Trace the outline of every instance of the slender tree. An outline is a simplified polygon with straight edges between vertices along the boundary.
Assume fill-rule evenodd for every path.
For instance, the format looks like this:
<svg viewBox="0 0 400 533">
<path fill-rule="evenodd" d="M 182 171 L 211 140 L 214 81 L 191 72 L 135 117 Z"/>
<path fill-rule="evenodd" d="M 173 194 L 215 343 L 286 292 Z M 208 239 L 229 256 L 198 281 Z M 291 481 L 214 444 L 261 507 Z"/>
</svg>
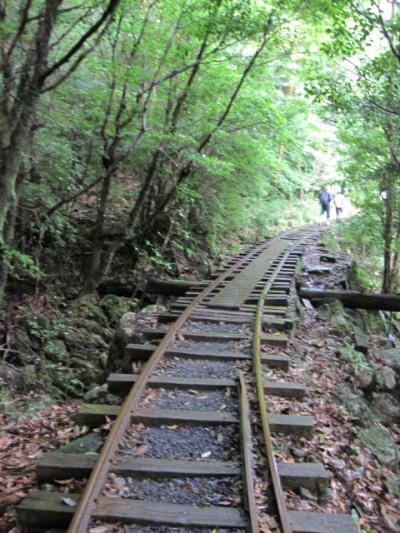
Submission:
<svg viewBox="0 0 400 533">
<path fill-rule="evenodd" d="M 92 24 L 85 28 L 79 25 L 82 16 L 74 18 L 67 33 L 62 34 L 64 25 L 62 21 L 63 15 L 70 19 L 70 8 L 63 9 L 63 0 L 43 0 L 38 7 L 32 0 L 20 0 L 16 5 L 8 6 L 4 5 L 1 11 L 1 57 L 2 91 L 1 98 L 2 120 L 0 128 L 0 300 L 2 299 L 7 277 L 7 247 L 5 227 L 8 215 L 18 202 L 16 186 L 23 159 L 29 148 L 29 142 L 35 119 L 35 112 L 42 94 L 51 90 L 63 83 L 75 70 L 97 43 L 99 38 L 106 30 L 119 4 L 119 0 L 111 0 L 99 3 L 96 7 L 104 8 Z M 67 37 L 73 28 L 78 31 L 78 37 L 66 45 Z M 86 16 L 96 11 L 91 7 L 86 9 L 82 7 Z M 13 24 L 15 16 L 17 23 Z"/>
</svg>

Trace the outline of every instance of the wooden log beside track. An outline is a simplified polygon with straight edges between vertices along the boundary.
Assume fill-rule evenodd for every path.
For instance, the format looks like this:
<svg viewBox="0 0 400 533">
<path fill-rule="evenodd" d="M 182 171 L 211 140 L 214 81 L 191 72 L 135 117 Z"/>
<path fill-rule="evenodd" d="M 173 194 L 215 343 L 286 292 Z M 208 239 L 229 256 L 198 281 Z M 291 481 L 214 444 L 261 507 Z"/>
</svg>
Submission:
<svg viewBox="0 0 400 533">
<path fill-rule="evenodd" d="M 375 310 L 400 311 L 400 295 L 392 294 L 366 293 L 355 291 L 333 290 L 329 290 L 313 288 L 300 288 L 299 293 L 300 297 L 307 299 L 315 303 L 322 303 L 336 299 L 337 300 L 341 301 L 344 306 L 350 308 L 357 308 Z"/>
<path fill-rule="evenodd" d="M 147 282 L 145 291 L 151 294 L 155 294 L 175 296 L 181 296 L 186 294 L 186 292 L 194 288 L 204 287 L 207 283 L 203 284 L 200 282 L 188 280 L 165 280 L 154 278 L 150 278 Z"/>
</svg>

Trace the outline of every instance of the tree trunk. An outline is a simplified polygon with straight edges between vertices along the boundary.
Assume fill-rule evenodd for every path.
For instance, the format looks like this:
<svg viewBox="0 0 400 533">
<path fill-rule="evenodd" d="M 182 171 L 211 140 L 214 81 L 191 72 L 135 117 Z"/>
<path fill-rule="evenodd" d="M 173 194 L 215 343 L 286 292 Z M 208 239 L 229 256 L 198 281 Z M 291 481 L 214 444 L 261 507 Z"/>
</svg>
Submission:
<svg viewBox="0 0 400 533">
<path fill-rule="evenodd" d="M 91 257 L 88 265 L 85 285 L 88 290 L 93 290 L 98 284 L 101 277 L 102 267 L 102 262 L 104 239 L 104 229 L 106 209 L 112 180 L 114 173 L 112 170 L 114 167 L 114 162 L 110 161 L 110 168 L 106 169 L 106 174 L 103 180 L 100 196 L 100 200 L 93 235 L 93 245 Z"/>
<path fill-rule="evenodd" d="M 320 304 L 324 303 L 328 301 L 337 300 L 341 301 L 344 306 L 350 308 L 355 308 L 377 310 L 400 311 L 400 296 L 393 294 L 366 293 L 354 291 L 328 290 L 312 288 L 300 288 L 299 293 L 300 297 L 308 299 L 315 303 Z"/>
<path fill-rule="evenodd" d="M 0 167 L 0 303 L 3 301 L 5 288 L 6 288 L 8 272 L 8 263 L 7 252 L 8 248 L 6 223 L 10 210 L 16 206 L 16 184 L 24 152 L 29 143 L 30 133 L 30 121 L 26 115 L 27 123 L 19 128 L 18 135 L 15 135 L 8 150 L 3 149 L 2 163 Z"/>
<path fill-rule="evenodd" d="M 382 292 L 387 293 L 391 292 L 392 268 L 392 255 L 393 233 L 393 180 L 391 176 L 388 176 L 386 193 L 385 206 L 384 242 L 384 266 L 382 288 Z"/>
</svg>

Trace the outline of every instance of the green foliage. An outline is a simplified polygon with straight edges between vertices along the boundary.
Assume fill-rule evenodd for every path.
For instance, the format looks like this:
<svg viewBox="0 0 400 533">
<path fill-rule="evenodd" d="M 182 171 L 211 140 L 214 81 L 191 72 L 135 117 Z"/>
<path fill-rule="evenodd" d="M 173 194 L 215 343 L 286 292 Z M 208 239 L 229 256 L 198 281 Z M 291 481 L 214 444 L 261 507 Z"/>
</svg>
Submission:
<svg viewBox="0 0 400 533">
<path fill-rule="evenodd" d="M 139 251 L 139 255 L 142 259 L 152 265 L 156 270 L 160 271 L 164 271 L 168 273 L 172 273 L 175 271 L 174 266 L 171 262 L 166 259 L 160 248 L 155 244 L 154 244 L 149 241 L 145 241 L 146 248 Z"/>
<path fill-rule="evenodd" d="M 135 310 L 137 306 L 138 301 L 134 299 L 129 298 L 125 298 L 110 294 L 103 297 L 101 303 L 102 308 L 110 321 L 111 325 L 116 326 L 118 325 L 120 320 L 124 313 Z"/>
<path fill-rule="evenodd" d="M 15 249 L 8 248 L 4 256 L 3 255 L 4 261 L 8 268 L 11 275 L 16 279 L 20 279 L 26 276 L 38 280 L 45 275 L 35 263 L 33 258 L 29 255 L 23 253 Z"/>
<path fill-rule="evenodd" d="M 347 345 L 340 350 L 342 354 L 345 358 L 352 366 L 355 371 L 362 370 L 373 371 L 373 367 L 368 363 L 366 361 L 364 355 L 360 352 L 355 350 L 353 346 Z"/>
<path fill-rule="evenodd" d="M 61 318 L 55 316 L 50 319 L 45 318 L 42 314 L 34 312 L 29 306 L 19 306 L 19 312 L 23 319 L 29 333 L 33 337 L 39 340 L 44 344 L 49 341 L 51 341 L 64 332 L 66 328 L 65 321 Z"/>
<path fill-rule="evenodd" d="M 348 61 L 332 63 L 318 57 L 315 62 L 320 65 L 319 73 L 310 70 L 306 76 L 308 93 L 324 106 L 331 117 L 334 112 L 340 144 L 338 150 L 346 193 L 361 213 L 355 221 L 341 228 L 341 239 L 352 242 L 352 250 L 356 252 L 361 268 L 359 275 L 362 287 L 378 289 L 381 284 L 384 291 L 397 291 L 399 286 L 398 261 L 400 250 L 400 112 L 400 77 L 398 49 L 400 16 L 394 11 L 390 15 L 380 3 L 356 2 L 352 7 L 352 25 L 346 29 L 341 23 L 339 35 L 335 26 L 331 32 L 334 40 L 322 49 L 330 59 L 344 56 Z"/>
<path fill-rule="evenodd" d="M 361 290 L 370 291 L 379 291 L 381 283 L 381 275 L 383 264 L 382 252 L 383 242 L 383 238 L 380 229 L 380 221 L 375 212 L 371 210 L 369 213 L 361 213 L 347 220 L 343 221 L 331 229 L 324 237 L 328 247 L 346 252 L 355 260 L 356 266 L 354 273 L 356 283 Z"/>
<path fill-rule="evenodd" d="M 176 273 L 173 254 L 165 255 L 169 246 L 188 259 L 195 259 L 199 247 L 219 257 L 225 245 L 234 246 L 238 239 L 254 240 L 289 226 L 318 220 L 316 193 L 324 179 L 344 180 L 348 194 L 358 209 L 372 213 L 374 250 L 382 254 L 384 208 L 379 195 L 394 172 L 389 162 L 387 131 L 395 123 L 391 144 L 398 144 L 396 114 L 382 120 L 382 106 L 398 110 L 398 66 L 387 42 L 370 60 L 365 53 L 381 31 L 379 14 L 372 3 L 322 0 L 299 1 L 203 0 L 147 2 L 123 0 L 101 39 L 87 45 L 85 57 L 54 91 L 44 92 L 35 110 L 35 125 L 24 162 L 26 173 L 19 190 L 19 210 L 13 270 L 34 277 L 51 278 L 50 272 L 65 264 L 65 252 L 73 250 L 78 277 L 70 285 L 105 275 L 126 249 L 156 270 Z M 62 56 L 91 23 L 99 8 L 98 1 L 60 12 L 52 39 L 50 62 Z M 5 30 L 7 36 L 17 32 L 18 10 L 12 6 Z M 340 158 L 339 175 L 335 169 L 326 177 L 326 159 Z M 386 19 L 386 30 L 395 37 L 399 21 Z M 348 232 L 362 249 L 361 233 L 358 242 L 357 221 Z M 35 36 L 35 22 L 23 36 L 28 44 Z M 355 61 L 355 76 L 346 74 L 347 60 Z M 38 14 L 44 3 L 34 1 L 31 13 Z M 253 53 L 259 49 L 260 54 L 252 64 Z M 400 212 L 395 201 L 394 212 Z"/>
</svg>

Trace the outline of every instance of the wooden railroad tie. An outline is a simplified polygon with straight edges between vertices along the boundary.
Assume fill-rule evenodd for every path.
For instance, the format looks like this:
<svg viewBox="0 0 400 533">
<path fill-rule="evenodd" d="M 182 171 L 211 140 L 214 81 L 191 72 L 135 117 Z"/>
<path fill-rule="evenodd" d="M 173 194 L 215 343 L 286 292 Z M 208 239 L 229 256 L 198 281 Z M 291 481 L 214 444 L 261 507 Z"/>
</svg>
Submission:
<svg viewBox="0 0 400 533">
<path fill-rule="evenodd" d="M 147 408 L 138 408 L 131 413 L 131 421 L 134 423 L 144 423 L 152 425 L 166 424 L 167 425 L 175 424 L 198 425 L 214 425 L 237 424 L 239 421 L 236 414 L 217 411 L 190 411 L 169 409 Z M 312 417 L 305 415 L 292 415 L 270 414 L 269 419 L 271 432 L 276 433 L 294 434 L 304 436 L 310 436 L 314 425 Z M 80 409 L 77 415 L 77 424 L 93 427 L 98 426 L 105 422 L 107 418 L 115 418 L 118 414 L 120 407 L 101 404 L 83 404 Z"/>
<path fill-rule="evenodd" d="M 229 332 L 194 332 L 186 330 L 180 330 L 178 333 L 186 339 L 201 342 L 212 342 L 216 343 L 233 341 L 234 342 L 249 340 L 249 336 L 243 333 Z M 288 340 L 287 335 L 283 334 L 278 335 L 276 334 L 261 334 L 261 344 L 268 344 L 286 347 Z M 151 340 L 158 340 L 163 338 L 167 330 L 163 329 L 154 329 L 148 328 L 141 331 L 145 338 Z"/>
<path fill-rule="evenodd" d="M 245 517 L 237 508 L 210 506 L 199 507 L 191 505 L 170 504 L 162 502 L 99 496 L 97 507 L 93 514 L 93 519 L 103 521 L 109 520 L 156 526 L 187 527 L 195 527 L 246 528 L 247 522 Z M 64 504 L 65 495 L 61 493 L 38 491 L 32 491 L 28 497 L 18 506 L 18 521 L 21 526 L 32 528 L 54 527 L 65 528 L 71 519 L 76 507 Z M 68 494 L 68 499 L 78 502 L 80 497 L 75 494 Z"/>
<path fill-rule="evenodd" d="M 111 472 L 121 475 L 139 478 L 148 477 L 159 478 L 184 477 L 212 477 L 241 476 L 241 468 L 237 463 L 211 460 L 204 461 L 158 459 L 142 457 L 121 457 L 111 468 Z M 62 453 L 56 452 L 45 453 L 36 467 L 37 478 L 40 483 L 53 479 L 67 479 L 72 477 L 78 479 L 88 477 L 96 462 L 97 455 Z M 298 475 L 290 477 L 290 472 L 283 471 L 282 477 L 292 480 L 287 482 L 295 483 L 295 478 L 300 479 Z M 309 476 L 305 475 L 305 482 L 307 485 Z"/>
<path fill-rule="evenodd" d="M 242 513 L 233 507 L 220 507 L 212 506 L 198 507 L 189 505 L 169 504 L 160 502 L 101 496 L 93 516 L 94 520 L 132 522 L 138 524 L 152 526 L 230 528 L 246 528 L 247 522 Z M 57 492 L 34 491 L 18 505 L 18 522 L 21 527 L 30 528 L 66 528 L 71 520 L 75 507 L 64 504 L 65 495 Z M 289 511 L 289 519 L 293 533 L 357 533 L 350 515 Z M 75 494 L 68 494 L 68 498 L 73 501 L 78 502 L 80 497 Z"/>
<path fill-rule="evenodd" d="M 239 352 L 220 351 L 208 349 L 191 349 L 171 349 L 166 351 L 166 357 L 172 357 L 198 359 L 204 359 L 225 361 L 246 360 L 251 361 L 252 357 L 249 355 Z M 156 346 L 151 344 L 128 344 L 126 348 L 126 355 L 135 361 L 146 360 L 150 357 L 156 348 Z M 287 356 L 279 355 L 262 355 L 262 362 L 272 368 L 279 368 L 287 370 L 289 365 L 289 359 Z"/>
<path fill-rule="evenodd" d="M 121 457 L 111 468 L 112 472 L 118 475 L 139 478 L 150 477 L 154 478 L 193 477 L 238 477 L 242 474 L 239 463 L 209 460 L 205 461 L 156 459 L 143 457 Z M 97 454 L 88 454 L 53 452 L 48 452 L 43 455 L 36 468 L 36 473 L 39 484 L 54 479 L 82 479 L 88 477 L 96 464 Z M 278 469 L 282 484 L 284 489 L 297 489 L 301 487 L 316 491 L 320 491 L 326 488 L 328 480 L 327 474 L 322 464 L 318 463 L 298 463 L 292 464 L 278 463 Z"/>
<path fill-rule="evenodd" d="M 236 381 L 230 379 L 212 378 L 186 378 L 170 376 L 161 376 L 150 379 L 149 386 L 156 388 L 203 389 L 224 389 L 229 387 L 233 388 L 237 385 Z M 288 382 L 283 382 L 265 381 L 264 385 L 264 389 L 267 394 L 281 397 L 301 399 L 306 395 L 306 388 L 300 384 Z M 122 374 L 114 373 L 109 375 L 107 381 L 109 392 L 127 392 L 138 379 L 138 374 Z"/>
</svg>

